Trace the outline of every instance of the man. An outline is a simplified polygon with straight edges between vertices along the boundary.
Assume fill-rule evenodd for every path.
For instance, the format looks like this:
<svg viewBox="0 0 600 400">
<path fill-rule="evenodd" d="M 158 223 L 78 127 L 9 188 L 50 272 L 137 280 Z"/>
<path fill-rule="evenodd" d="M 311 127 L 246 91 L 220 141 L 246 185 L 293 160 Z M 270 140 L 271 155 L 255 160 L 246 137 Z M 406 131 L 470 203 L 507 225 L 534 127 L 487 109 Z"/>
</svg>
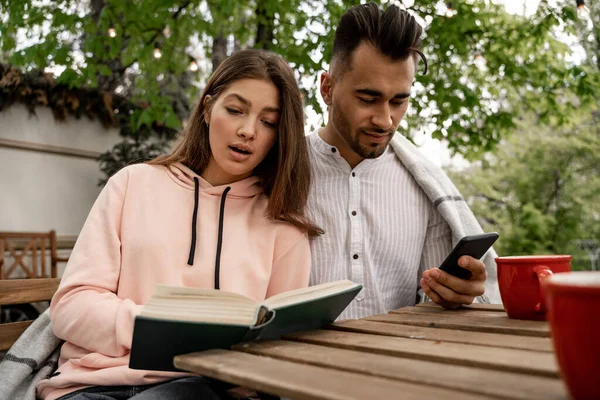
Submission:
<svg viewBox="0 0 600 400">
<path fill-rule="evenodd" d="M 326 126 L 308 137 L 313 175 L 313 184 L 308 204 L 309 216 L 326 234 L 311 240 L 312 262 L 311 285 L 341 279 L 349 279 L 363 285 L 363 289 L 339 318 L 360 318 L 415 304 L 418 292 L 448 309 L 471 303 L 479 296 L 478 301 L 487 301 L 484 291 L 495 302 L 499 302 L 493 251 L 487 253 L 488 266 L 472 257 L 461 257 L 458 264 L 472 272 L 472 279 L 462 280 L 437 269 L 457 241 L 463 236 L 482 232 L 479 225 L 456 189 L 442 171 L 419 154 L 416 148 L 396 131 L 407 109 L 419 57 L 428 65 L 420 49 L 422 29 L 411 15 L 395 6 L 390 6 L 384 11 L 371 3 L 350 8 L 342 17 L 336 31 L 329 72 L 322 73 L 320 92 L 330 111 Z"/>
</svg>

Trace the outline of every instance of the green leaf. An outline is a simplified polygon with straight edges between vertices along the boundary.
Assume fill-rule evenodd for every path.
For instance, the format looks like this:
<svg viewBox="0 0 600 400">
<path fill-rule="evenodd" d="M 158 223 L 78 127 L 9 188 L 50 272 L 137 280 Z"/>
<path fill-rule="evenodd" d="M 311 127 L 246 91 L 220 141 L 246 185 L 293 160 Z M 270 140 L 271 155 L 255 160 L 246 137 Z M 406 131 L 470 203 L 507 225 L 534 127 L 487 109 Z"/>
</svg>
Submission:
<svg viewBox="0 0 600 400">
<path fill-rule="evenodd" d="M 80 78 L 79 74 L 74 70 L 70 68 L 66 68 L 57 79 L 55 83 L 60 84 L 66 85 L 70 88 L 77 86 L 77 84 Z"/>
<path fill-rule="evenodd" d="M 165 121 L 165 125 L 169 128 L 177 130 L 181 128 L 181 123 L 179 119 L 175 114 L 176 113 L 172 112 L 167 114 L 167 117 Z"/>
<path fill-rule="evenodd" d="M 103 76 L 111 76 L 113 72 L 112 71 L 108 66 L 101 64 L 99 64 L 97 69 L 99 73 Z"/>
<path fill-rule="evenodd" d="M 140 129 L 143 125 L 151 126 L 154 120 L 153 116 L 152 115 L 152 111 L 150 108 L 142 111 L 138 120 L 137 121 L 136 130 Z"/>
</svg>

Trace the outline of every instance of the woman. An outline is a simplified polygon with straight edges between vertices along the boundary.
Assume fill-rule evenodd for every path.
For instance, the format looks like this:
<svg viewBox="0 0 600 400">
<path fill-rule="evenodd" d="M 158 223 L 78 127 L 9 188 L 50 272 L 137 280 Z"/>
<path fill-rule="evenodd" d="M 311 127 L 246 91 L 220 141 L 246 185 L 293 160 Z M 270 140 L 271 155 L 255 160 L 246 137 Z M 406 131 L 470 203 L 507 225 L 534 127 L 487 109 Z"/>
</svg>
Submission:
<svg viewBox="0 0 600 400">
<path fill-rule="evenodd" d="M 54 333 L 64 341 L 57 373 L 37 385 L 38 396 L 45 399 L 82 399 L 219 398 L 224 395 L 202 378 L 178 373 L 133 370 L 128 368 L 134 318 L 159 284 L 215 288 L 242 294 L 258 301 L 281 292 L 307 286 L 310 268 L 309 236 L 321 233 L 303 214 L 310 182 L 307 148 L 303 133 L 303 113 L 301 95 L 291 69 L 281 57 L 264 51 L 246 50 L 236 53 L 222 63 L 209 80 L 182 135 L 181 141 L 172 154 L 158 158 L 149 163 L 126 167 L 111 178 L 93 206 L 71 255 L 59 289 L 51 302 L 50 313 Z"/>
</svg>

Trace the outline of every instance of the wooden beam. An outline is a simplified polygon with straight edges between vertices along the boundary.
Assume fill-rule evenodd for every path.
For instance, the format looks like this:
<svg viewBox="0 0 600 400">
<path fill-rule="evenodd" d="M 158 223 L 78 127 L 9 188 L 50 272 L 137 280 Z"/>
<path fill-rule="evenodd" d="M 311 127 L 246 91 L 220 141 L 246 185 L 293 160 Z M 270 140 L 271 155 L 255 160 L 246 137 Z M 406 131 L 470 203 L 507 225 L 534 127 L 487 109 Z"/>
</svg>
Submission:
<svg viewBox="0 0 600 400">
<path fill-rule="evenodd" d="M 43 153 L 52 154 L 75 157 L 88 159 L 97 160 L 102 153 L 99 152 L 72 148 L 38 143 L 17 140 L 2 138 L 0 138 L 0 147 L 39 152 Z"/>
</svg>

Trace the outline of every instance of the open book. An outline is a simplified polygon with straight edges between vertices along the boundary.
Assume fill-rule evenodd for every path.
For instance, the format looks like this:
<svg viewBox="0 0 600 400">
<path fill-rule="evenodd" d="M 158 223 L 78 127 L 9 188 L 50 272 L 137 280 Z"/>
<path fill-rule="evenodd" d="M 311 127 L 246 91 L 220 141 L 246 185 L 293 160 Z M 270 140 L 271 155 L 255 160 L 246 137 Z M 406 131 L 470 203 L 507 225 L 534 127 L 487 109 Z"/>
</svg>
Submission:
<svg viewBox="0 0 600 400">
<path fill-rule="evenodd" d="M 235 344 L 256 339 L 277 339 L 282 335 L 302 330 L 318 329 L 334 321 L 363 287 L 348 280 L 343 280 L 295 290 L 279 294 L 259 303 L 242 295 L 219 290 L 182 287 L 158 286 L 155 293 L 143 307 L 141 313 L 135 319 L 133 338 L 129 367 L 135 369 L 177 371 L 173 364 L 173 356 L 215 348 L 228 349 Z"/>
</svg>

